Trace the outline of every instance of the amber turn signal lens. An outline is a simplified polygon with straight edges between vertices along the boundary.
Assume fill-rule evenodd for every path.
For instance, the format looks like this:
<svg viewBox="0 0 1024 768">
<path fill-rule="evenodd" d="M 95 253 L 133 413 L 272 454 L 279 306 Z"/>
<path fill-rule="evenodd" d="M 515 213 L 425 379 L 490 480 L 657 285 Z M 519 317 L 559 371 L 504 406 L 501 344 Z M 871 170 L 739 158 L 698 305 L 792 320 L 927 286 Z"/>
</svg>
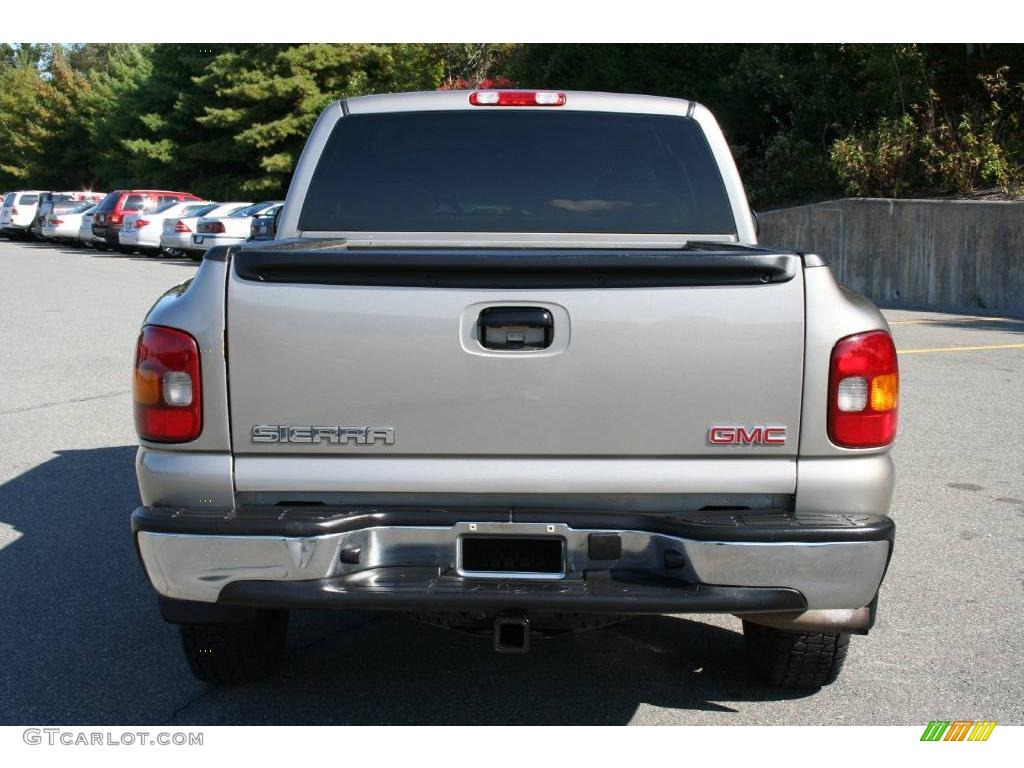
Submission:
<svg viewBox="0 0 1024 768">
<path fill-rule="evenodd" d="M 898 407 L 899 397 L 899 379 L 898 374 L 882 374 L 874 377 L 871 381 L 871 391 L 870 400 L 872 410 L 878 412 L 890 411 Z"/>
<path fill-rule="evenodd" d="M 161 401 L 161 377 L 158 371 L 142 367 L 135 370 L 133 386 L 133 398 L 136 403 L 144 405 L 155 405 Z"/>
</svg>

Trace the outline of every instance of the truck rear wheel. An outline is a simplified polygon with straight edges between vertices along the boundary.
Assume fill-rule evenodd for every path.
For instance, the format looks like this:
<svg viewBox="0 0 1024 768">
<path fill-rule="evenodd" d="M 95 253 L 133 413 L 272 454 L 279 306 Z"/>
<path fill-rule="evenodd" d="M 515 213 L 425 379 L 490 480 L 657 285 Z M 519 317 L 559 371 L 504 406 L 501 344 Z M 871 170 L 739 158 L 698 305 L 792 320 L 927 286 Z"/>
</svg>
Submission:
<svg viewBox="0 0 1024 768">
<path fill-rule="evenodd" d="M 180 628 L 184 652 L 193 676 L 210 683 L 244 683 L 266 678 L 281 664 L 285 651 L 288 619 L 288 611 L 260 611 L 250 620 L 238 623 L 216 624 L 182 624 Z"/>
<path fill-rule="evenodd" d="M 744 635 L 748 664 L 752 673 L 772 685 L 789 688 L 818 688 L 831 684 L 838 677 L 846 657 L 850 638 L 848 633 L 813 633 L 793 632 L 759 625 L 743 620 Z"/>
</svg>

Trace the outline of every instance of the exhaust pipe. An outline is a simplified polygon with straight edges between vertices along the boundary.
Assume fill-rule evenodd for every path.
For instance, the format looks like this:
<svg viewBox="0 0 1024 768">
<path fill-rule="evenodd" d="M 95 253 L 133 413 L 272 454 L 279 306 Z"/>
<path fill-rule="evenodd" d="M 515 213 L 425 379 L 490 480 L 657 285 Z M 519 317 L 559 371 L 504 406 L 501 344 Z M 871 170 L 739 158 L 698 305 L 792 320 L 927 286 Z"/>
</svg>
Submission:
<svg viewBox="0 0 1024 768">
<path fill-rule="evenodd" d="M 812 632 L 867 634 L 872 624 L 871 607 L 854 609 L 818 609 L 799 612 L 759 613 L 736 614 L 741 619 L 765 626 L 796 632 Z"/>
<path fill-rule="evenodd" d="M 494 627 L 494 648 L 497 653 L 525 653 L 529 652 L 530 628 L 529 618 L 524 617 L 501 617 L 495 620 Z"/>
</svg>

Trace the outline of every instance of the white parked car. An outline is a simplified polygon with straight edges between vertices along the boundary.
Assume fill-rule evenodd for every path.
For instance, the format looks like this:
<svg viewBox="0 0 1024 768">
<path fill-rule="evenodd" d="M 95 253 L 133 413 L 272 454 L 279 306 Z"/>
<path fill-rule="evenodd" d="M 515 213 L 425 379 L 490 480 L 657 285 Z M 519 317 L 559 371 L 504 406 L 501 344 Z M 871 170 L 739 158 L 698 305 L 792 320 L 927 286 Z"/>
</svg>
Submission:
<svg viewBox="0 0 1024 768">
<path fill-rule="evenodd" d="M 188 216 L 167 218 L 163 221 L 160 245 L 162 250 L 172 253 L 189 253 L 193 247 L 191 243 L 191 237 L 196 230 L 199 220 L 204 217 L 224 216 L 251 205 L 248 201 L 212 204 L 208 210 L 194 212 Z"/>
<path fill-rule="evenodd" d="M 97 205 L 92 202 L 82 202 L 77 205 L 60 212 L 48 214 L 42 223 L 41 234 L 44 239 L 71 241 L 77 241 L 84 216 L 87 212 L 91 214 Z"/>
<path fill-rule="evenodd" d="M 31 234 L 37 237 L 44 237 L 44 228 L 48 217 L 57 217 L 73 208 L 77 208 L 84 203 L 97 204 L 105 197 L 107 193 L 82 190 L 77 191 L 45 192 L 40 194 L 38 208 L 35 218 L 30 228 Z"/>
<path fill-rule="evenodd" d="M 3 205 L 0 209 L 0 231 L 12 238 L 28 236 L 29 231 L 37 213 L 41 191 L 17 191 L 8 193 L 4 199 Z"/>
<path fill-rule="evenodd" d="M 128 214 L 124 216 L 119 234 L 119 244 L 123 249 L 136 250 L 147 255 L 158 255 L 161 250 L 161 238 L 165 221 L 178 219 L 179 217 L 200 216 L 206 211 L 213 210 L 219 204 L 206 201 L 202 202 L 190 201 L 168 201 L 150 211 Z"/>
<path fill-rule="evenodd" d="M 245 243 L 249 238 L 252 218 L 276 205 L 280 205 L 284 201 L 264 201 L 236 211 L 230 215 L 218 217 L 207 215 L 199 220 L 195 234 L 191 236 L 190 257 L 199 258 L 207 249 L 220 245 L 232 245 Z"/>
<path fill-rule="evenodd" d="M 92 231 L 92 223 L 96 208 L 95 206 L 83 213 L 78 232 L 78 238 L 81 244 L 85 246 L 91 247 L 98 243 L 102 244 L 106 241 L 94 235 Z"/>
</svg>

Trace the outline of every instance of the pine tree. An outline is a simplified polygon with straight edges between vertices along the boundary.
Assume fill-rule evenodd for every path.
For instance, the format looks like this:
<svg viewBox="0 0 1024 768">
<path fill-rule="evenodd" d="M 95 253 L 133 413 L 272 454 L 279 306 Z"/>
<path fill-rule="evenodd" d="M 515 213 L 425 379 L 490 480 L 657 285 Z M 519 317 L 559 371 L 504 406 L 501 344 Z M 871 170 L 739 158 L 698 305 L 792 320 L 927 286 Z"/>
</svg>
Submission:
<svg viewBox="0 0 1024 768">
<path fill-rule="evenodd" d="M 27 65 L 21 62 L 14 65 L 7 63 L 0 67 L 0 186 L 3 190 L 30 185 L 33 160 L 37 156 L 34 139 L 30 132 L 42 85 L 42 80 L 34 63 Z"/>
<path fill-rule="evenodd" d="M 292 170 L 312 126 L 323 109 L 337 99 L 369 93 L 436 88 L 445 73 L 437 51 L 426 45 L 319 44 L 289 45 L 248 45 L 245 50 L 221 53 L 210 63 L 207 74 L 197 79 L 197 83 L 212 90 L 216 99 L 205 107 L 205 114 L 197 120 L 203 128 L 212 131 L 218 146 L 223 149 L 223 137 L 230 134 L 240 193 L 253 197 L 281 196 L 285 192 Z"/>
</svg>

